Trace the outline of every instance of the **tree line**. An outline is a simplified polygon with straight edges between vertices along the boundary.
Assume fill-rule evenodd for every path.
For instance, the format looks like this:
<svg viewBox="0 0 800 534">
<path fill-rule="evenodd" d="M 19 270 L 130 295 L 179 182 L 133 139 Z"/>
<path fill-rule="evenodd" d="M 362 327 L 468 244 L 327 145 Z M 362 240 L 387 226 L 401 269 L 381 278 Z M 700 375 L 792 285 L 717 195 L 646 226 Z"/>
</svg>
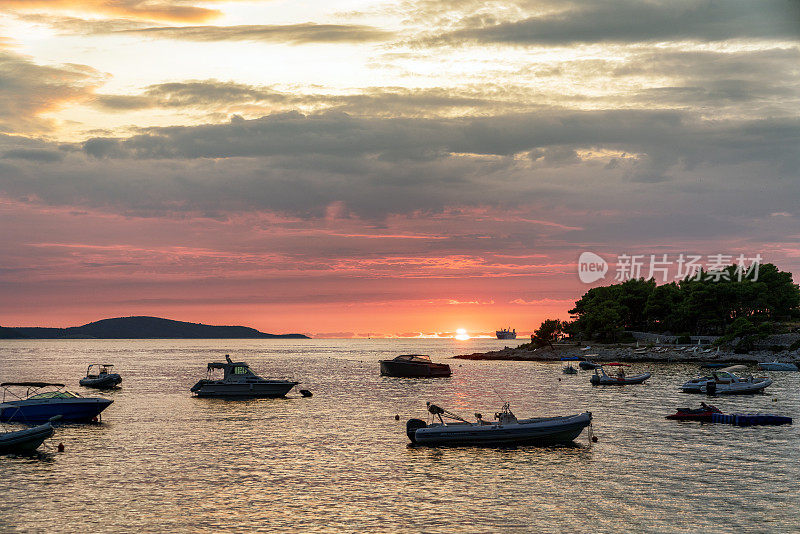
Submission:
<svg viewBox="0 0 800 534">
<path fill-rule="evenodd" d="M 659 285 L 652 279 L 632 279 L 616 284 L 593 288 L 586 292 L 569 312 L 573 317 L 573 321 L 546 320 L 532 336 L 534 345 L 543 346 L 553 341 L 562 332 L 584 338 L 612 342 L 621 341 L 625 330 L 644 331 L 684 336 L 695 335 L 718 335 L 730 338 L 750 336 L 766 332 L 776 323 L 800 318 L 800 288 L 793 282 L 791 273 L 781 271 L 773 264 L 767 263 L 743 276 L 736 266 L 730 266 L 720 272 L 703 272 L 676 282 Z"/>
</svg>

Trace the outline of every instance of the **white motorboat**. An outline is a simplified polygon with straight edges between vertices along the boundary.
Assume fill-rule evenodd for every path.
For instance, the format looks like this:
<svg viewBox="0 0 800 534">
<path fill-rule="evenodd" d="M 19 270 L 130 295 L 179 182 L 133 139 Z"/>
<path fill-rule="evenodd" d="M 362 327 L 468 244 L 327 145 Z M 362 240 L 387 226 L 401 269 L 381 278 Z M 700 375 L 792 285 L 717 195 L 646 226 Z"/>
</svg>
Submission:
<svg viewBox="0 0 800 534">
<path fill-rule="evenodd" d="M 651 373 L 643 373 L 635 375 L 626 375 L 622 369 L 623 365 L 621 364 L 615 364 L 620 369 L 613 375 L 608 375 L 604 370 L 603 366 L 599 366 L 594 369 L 594 373 L 590 378 L 591 385 L 623 385 L 640 384 L 651 377 Z M 605 364 L 609 366 L 614 364 Z"/>
<path fill-rule="evenodd" d="M 225 363 L 209 363 L 207 367 L 208 374 L 207 379 L 200 380 L 191 388 L 191 392 L 200 397 L 284 397 L 298 382 L 282 379 L 272 379 L 262 378 L 254 373 L 245 362 L 233 362 L 227 354 Z M 222 371 L 222 378 L 215 377 L 218 371 Z"/>
<path fill-rule="evenodd" d="M 716 371 L 712 371 L 711 376 L 700 377 L 693 379 L 685 383 L 681 386 L 682 391 L 688 393 L 705 393 L 710 395 L 717 394 L 723 395 L 734 394 L 751 394 L 761 392 L 773 382 L 769 377 L 754 377 L 751 375 L 744 377 L 737 376 L 732 371 L 747 368 L 742 365 L 736 365 Z"/>
<path fill-rule="evenodd" d="M 113 372 L 113 364 L 92 364 L 88 366 L 86 376 L 79 381 L 80 386 L 102 389 L 114 388 L 123 381 L 119 374 Z"/>
<path fill-rule="evenodd" d="M 590 412 L 561 417 L 543 417 L 518 420 L 510 409 L 509 403 L 504 404 L 501 412 L 495 414 L 495 420 L 487 421 L 482 419 L 481 414 L 475 413 L 477 421 L 473 423 L 428 402 L 428 410 L 432 418 L 431 424 L 419 419 L 410 419 L 406 425 L 406 432 L 412 443 L 420 445 L 437 446 L 482 445 L 494 446 L 499 445 L 547 445 L 569 443 L 579 436 L 583 429 L 591 424 L 592 416 Z M 451 421 L 445 421 L 443 417 L 447 417 Z"/>
<path fill-rule="evenodd" d="M 774 361 L 772 362 L 761 362 L 758 364 L 759 368 L 763 370 L 778 371 L 798 371 L 798 367 L 795 363 Z"/>
</svg>

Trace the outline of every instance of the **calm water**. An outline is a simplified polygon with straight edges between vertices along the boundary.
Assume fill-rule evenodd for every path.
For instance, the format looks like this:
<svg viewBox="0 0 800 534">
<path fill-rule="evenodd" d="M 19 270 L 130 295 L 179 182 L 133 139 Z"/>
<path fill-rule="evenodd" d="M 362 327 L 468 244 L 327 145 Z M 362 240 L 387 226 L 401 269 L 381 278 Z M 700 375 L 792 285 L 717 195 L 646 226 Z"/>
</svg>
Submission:
<svg viewBox="0 0 800 534">
<path fill-rule="evenodd" d="M 123 377 L 122 389 L 106 394 L 115 401 L 104 413 L 102 425 L 63 425 L 42 448 L 47 453 L 35 459 L 0 457 L 0 531 L 173 531 L 456 532 L 599 532 L 632 531 L 783 532 L 800 530 L 798 426 L 741 428 L 664 420 L 678 405 L 697 405 L 702 398 L 680 393 L 676 386 L 699 372 L 694 366 L 642 364 L 629 371 L 650 370 L 654 376 L 644 385 L 619 388 L 592 388 L 587 371 L 575 376 L 562 375 L 559 363 L 451 361 L 453 378 L 424 381 L 380 377 L 377 360 L 403 353 L 423 352 L 436 359 L 502 346 L 509 341 L 352 340 L 116 341 L 0 342 L 0 381 L 39 380 L 64 381 L 81 394 L 95 394 L 76 385 L 89 362 L 113 362 Z M 592 410 L 598 442 L 591 445 L 585 432 L 572 447 L 497 449 L 433 449 L 409 447 L 404 430 L 408 417 L 424 417 L 426 400 L 469 416 L 476 410 L 488 415 L 498 410 L 503 399 L 510 400 L 517 416 L 556 415 Z M 257 373 L 267 376 L 293 376 L 315 396 L 239 401 L 191 398 L 188 388 L 205 375 L 206 362 L 222 360 L 225 353 L 250 363 Z M 715 399 L 722 411 L 766 411 L 800 417 L 800 373 L 770 373 L 776 383 L 763 395 Z M 65 445 L 65 453 L 54 452 L 59 441 Z"/>
</svg>

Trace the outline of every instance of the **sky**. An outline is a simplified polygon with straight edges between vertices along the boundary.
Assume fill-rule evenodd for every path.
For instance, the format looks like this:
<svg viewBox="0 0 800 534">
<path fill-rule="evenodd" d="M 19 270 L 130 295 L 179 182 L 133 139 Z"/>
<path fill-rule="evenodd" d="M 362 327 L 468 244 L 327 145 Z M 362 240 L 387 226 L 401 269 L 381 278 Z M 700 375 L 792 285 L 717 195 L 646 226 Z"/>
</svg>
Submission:
<svg viewBox="0 0 800 534">
<path fill-rule="evenodd" d="M 342 0 L 0 0 L 0 326 L 74 326 L 109 317 L 147 315 L 211 324 L 241 324 L 274 333 L 300 332 L 319 337 L 451 335 L 458 327 L 478 336 L 508 325 L 527 335 L 545 318 L 568 319 L 570 306 L 590 287 L 578 278 L 580 253 L 590 251 L 610 262 L 608 275 L 594 284 L 613 283 L 624 255 L 675 259 L 681 255 L 761 257 L 786 271 L 800 272 L 800 2 L 796 0 L 497 0 Z"/>
</svg>

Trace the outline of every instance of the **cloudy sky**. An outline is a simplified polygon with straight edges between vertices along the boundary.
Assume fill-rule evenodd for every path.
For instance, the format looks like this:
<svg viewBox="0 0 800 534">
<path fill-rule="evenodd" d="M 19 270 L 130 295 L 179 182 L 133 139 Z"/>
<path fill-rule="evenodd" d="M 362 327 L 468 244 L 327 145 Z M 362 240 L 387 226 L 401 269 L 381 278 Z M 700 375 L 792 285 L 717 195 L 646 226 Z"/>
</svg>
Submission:
<svg viewBox="0 0 800 534">
<path fill-rule="evenodd" d="M 465 328 L 475 335 L 509 325 L 527 333 L 546 317 L 568 318 L 569 305 L 588 288 L 578 280 L 576 262 L 582 251 L 593 251 L 613 263 L 619 254 L 761 255 L 782 269 L 800 273 L 800 3 L 796 0 L 479 0 L 292 0 L 0 0 L 0 326 L 70 326 L 112 316 L 150 315 L 217 324 L 245 324 L 265 331 L 347 336 L 413 335 Z"/>
</svg>

